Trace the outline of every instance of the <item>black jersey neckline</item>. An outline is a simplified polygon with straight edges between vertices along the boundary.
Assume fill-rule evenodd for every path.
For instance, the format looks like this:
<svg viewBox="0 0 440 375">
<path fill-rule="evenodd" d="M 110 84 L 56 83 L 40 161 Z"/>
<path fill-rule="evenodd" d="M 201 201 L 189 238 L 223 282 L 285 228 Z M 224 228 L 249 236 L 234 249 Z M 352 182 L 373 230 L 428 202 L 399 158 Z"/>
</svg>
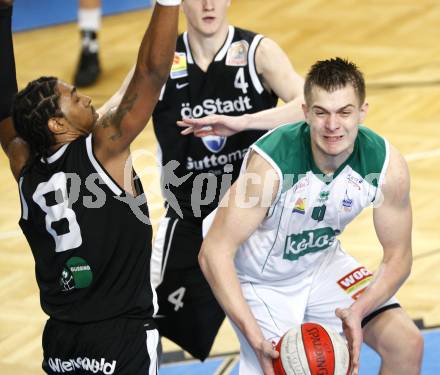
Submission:
<svg viewBox="0 0 440 375">
<path fill-rule="evenodd" d="M 207 73 L 209 69 L 213 62 L 215 62 L 223 60 L 234 38 L 235 32 L 235 27 L 229 24 L 228 28 L 228 32 L 222 45 L 218 50 L 214 56 L 214 57 L 208 66 L 206 71 L 200 68 L 200 67 L 195 60 L 193 56 L 190 44 L 188 33 L 186 30 L 183 34 L 183 39 L 185 46 L 187 59 L 187 63 L 194 65 L 203 73 Z"/>
</svg>

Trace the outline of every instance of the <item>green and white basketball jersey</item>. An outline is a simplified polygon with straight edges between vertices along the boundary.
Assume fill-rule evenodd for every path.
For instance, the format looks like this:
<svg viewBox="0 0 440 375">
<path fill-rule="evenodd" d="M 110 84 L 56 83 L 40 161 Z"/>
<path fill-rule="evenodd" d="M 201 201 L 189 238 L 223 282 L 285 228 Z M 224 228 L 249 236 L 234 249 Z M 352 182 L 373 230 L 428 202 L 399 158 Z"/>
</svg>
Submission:
<svg viewBox="0 0 440 375">
<path fill-rule="evenodd" d="M 278 174 L 281 182 L 277 197 L 260 226 L 239 249 L 236 255 L 235 262 L 238 274 L 242 281 L 280 281 L 291 278 L 313 268 L 330 248 L 338 245 L 337 237 L 352 220 L 366 207 L 372 204 L 379 195 L 378 189 L 382 184 L 389 160 L 389 146 L 387 141 L 369 129 L 360 126 L 352 154 L 335 172 L 331 177 L 324 175 L 316 166 L 312 156 L 309 126 L 303 122 L 295 124 L 288 124 L 275 129 L 258 140 L 251 148 L 271 164 Z"/>
</svg>

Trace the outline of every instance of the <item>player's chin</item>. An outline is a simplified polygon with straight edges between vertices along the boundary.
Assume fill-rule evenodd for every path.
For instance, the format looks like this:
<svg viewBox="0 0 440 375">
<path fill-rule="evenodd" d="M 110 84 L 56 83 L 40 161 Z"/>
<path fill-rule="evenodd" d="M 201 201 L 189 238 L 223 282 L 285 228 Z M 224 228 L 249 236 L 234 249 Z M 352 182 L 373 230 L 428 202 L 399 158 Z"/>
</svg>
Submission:
<svg viewBox="0 0 440 375">
<path fill-rule="evenodd" d="M 218 31 L 219 29 L 219 24 L 216 22 L 212 22 L 214 23 L 208 23 L 210 24 L 205 23 L 202 25 L 201 30 L 202 34 L 206 37 L 214 36 Z"/>
</svg>

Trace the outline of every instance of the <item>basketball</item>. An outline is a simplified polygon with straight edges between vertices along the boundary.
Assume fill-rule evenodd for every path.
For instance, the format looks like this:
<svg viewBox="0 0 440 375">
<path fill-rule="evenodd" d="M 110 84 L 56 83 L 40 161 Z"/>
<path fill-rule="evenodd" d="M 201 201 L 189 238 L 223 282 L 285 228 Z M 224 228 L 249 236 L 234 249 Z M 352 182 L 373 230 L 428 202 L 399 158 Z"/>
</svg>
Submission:
<svg viewBox="0 0 440 375">
<path fill-rule="evenodd" d="M 344 338 L 336 331 L 332 329 L 316 323 L 305 323 L 288 330 L 281 338 L 276 346 L 276 350 L 280 353 L 279 357 L 273 361 L 275 375 L 347 375 L 349 369 L 350 361 L 348 347 Z"/>
</svg>

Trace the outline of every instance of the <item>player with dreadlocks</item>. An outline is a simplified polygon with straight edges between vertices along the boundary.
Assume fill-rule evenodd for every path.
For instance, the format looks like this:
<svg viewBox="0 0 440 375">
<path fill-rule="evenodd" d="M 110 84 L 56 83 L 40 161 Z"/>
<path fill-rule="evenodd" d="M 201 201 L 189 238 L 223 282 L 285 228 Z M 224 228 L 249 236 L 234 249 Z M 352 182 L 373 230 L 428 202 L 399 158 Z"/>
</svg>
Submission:
<svg viewBox="0 0 440 375">
<path fill-rule="evenodd" d="M 47 125 L 50 118 L 59 118 L 64 116 L 58 104 L 59 94 L 56 89 L 57 82 L 57 78 L 53 77 L 42 77 L 30 83 L 17 95 L 14 105 L 14 120 L 15 128 L 20 137 L 27 140 L 30 147 L 30 154 L 32 157 L 41 156 L 46 159 L 49 155 L 51 150 L 51 146 L 56 144 L 54 135 L 49 129 Z M 25 126 L 28 124 L 33 124 L 30 126 Z M 34 103 L 38 103 L 36 107 Z"/>
<path fill-rule="evenodd" d="M 31 248 L 36 264 L 36 276 L 40 291 L 41 306 L 49 317 L 43 333 L 44 371 L 49 374 L 78 372 L 82 373 L 157 374 L 157 349 L 159 337 L 152 318 L 157 309 L 155 293 L 148 278 L 151 253 L 151 227 L 137 216 L 126 202 L 130 198 L 144 201 L 138 208 L 147 217 L 148 211 L 141 185 L 129 162 L 131 143 L 146 125 L 169 74 L 176 41 L 179 0 L 157 0 L 150 23 L 141 44 L 133 76 L 119 105 L 99 116 L 91 104 L 91 99 L 77 92 L 76 88 L 53 77 L 42 77 L 31 82 L 16 95 L 12 108 L 12 122 L 10 117 L 11 99 L 17 90 L 11 32 L 11 6 L 0 0 L 0 40 L 2 48 L 0 68 L 1 81 L 6 83 L 0 99 L 0 137 L 3 148 L 9 158 L 12 171 L 18 182 L 22 209 L 20 224 Z M 130 178 L 126 183 L 126 169 Z"/>
</svg>

